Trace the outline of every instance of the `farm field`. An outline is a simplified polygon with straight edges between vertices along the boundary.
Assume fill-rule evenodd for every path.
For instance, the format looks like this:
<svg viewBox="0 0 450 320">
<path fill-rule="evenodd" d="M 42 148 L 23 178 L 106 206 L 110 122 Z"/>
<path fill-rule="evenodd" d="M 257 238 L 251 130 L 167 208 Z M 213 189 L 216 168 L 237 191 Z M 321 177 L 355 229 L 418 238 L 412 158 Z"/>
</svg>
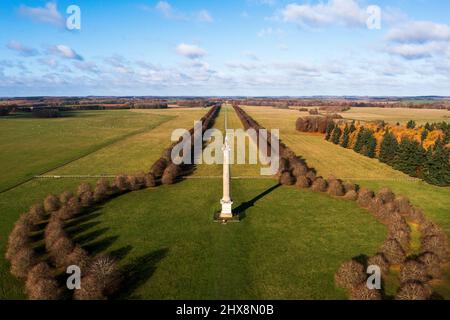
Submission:
<svg viewBox="0 0 450 320">
<path fill-rule="evenodd" d="M 367 108 L 352 108 L 348 111 L 339 114 L 348 119 L 368 121 L 383 120 L 388 123 L 393 124 L 399 123 L 405 125 L 410 120 L 414 120 L 418 125 L 422 125 L 427 122 L 431 123 L 436 122 L 449 121 L 450 117 L 450 112 L 447 110 L 423 109 L 393 108 L 379 108 L 369 107 Z"/>
</svg>

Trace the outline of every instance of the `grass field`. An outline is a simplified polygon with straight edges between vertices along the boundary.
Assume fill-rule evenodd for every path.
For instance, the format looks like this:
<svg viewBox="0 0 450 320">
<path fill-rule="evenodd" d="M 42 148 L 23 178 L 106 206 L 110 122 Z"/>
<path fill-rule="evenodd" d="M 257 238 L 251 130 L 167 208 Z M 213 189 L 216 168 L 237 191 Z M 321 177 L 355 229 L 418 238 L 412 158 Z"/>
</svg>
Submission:
<svg viewBox="0 0 450 320">
<path fill-rule="evenodd" d="M 422 109 L 394 108 L 374 108 L 353 108 L 346 112 L 340 113 L 346 119 L 370 121 L 377 120 L 383 120 L 388 123 L 394 124 L 398 122 L 404 125 L 410 120 L 414 120 L 417 124 L 421 125 L 427 122 L 431 123 L 436 122 L 449 121 L 450 117 L 450 112 L 446 110 Z"/>
<path fill-rule="evenodd" d="M 188 179 L 176 185 L 134 192 L 113 200 L 89 216 L 82 218 L 83 224 L 70 230 L 77 241 L 93 252 L 108 251 L 120 258 L 120 264 L 129 279 L 127 287 L 118 298 L 243 298 L 270 298 L 337 299 L 346 298 L 345 293 L 333 286 L 333 275 L 341 262 L 355 256 L 373 254 L 384 240 L 386 229 L 353 203 L 334 199 L 324 195 L 300 191 L 294 188 L 278 187 L 274 179 L 257 179 L 259 166 L 232 166 L 233 175 L 252 176 L 256 178 L 232 180 L 232 189 L 236 210 L 242 211 L 242 222 L 225 226 L 212 222 L 213 212 L 218 209 L 222 183 L 213 177 L 221 174 L 221 166 L 199 165 L 194 175 L 197 179 Z M 49 173 L 53 175 L 96 174 L 145 171 L 168 145 L 171 130 L 181 127 L 191 127 L 194 120 L 204 114 L 206 110 L 159 110 L 155 111 L 142 111 L 144 117 L 156 115 L 175 117 L 153 129 L 133 135 L 102 148 L 93 153 Z M 94 182 L 88 179 L 61 179 L 35 179 L 0 195 L 0 211 L 2 215 L 0 247 L 4 253 L 6 237 L 19 214 L 48 194 L 74 188 L 83 181 Z M 22 283 L 9 275 L 9 267 L 2 254 L 0 261 L 0 299 L 24 298 Z M 229 128 L 242 126 L 231 108 L 228 108 Z M 223 128 L 224 111 L 216 121 L 216 128 Z"/>
<path fill-rule="evenodd" d="M 385 229 L 363 210 L 357 208 L 354 203 L 332 199 L 327 196 L 283 187 L 277 188 L 253 204 L 252 199 L 276 186 L 273 180 L 233 180 L 235 207 L 248 207 L 242 221 L 237 224 L 220 225 L 212 221 L 214 211 L 219 209 L 220 189 L 220 180 L 203 180 L 191 179 L 170 187 L 164 187 L 132 193 L 112 201 L 99 211 L 97 217 L 89 222 L 99 223 L 98 228 L 104 231 L 95 242 L 106 238 L 111 252 L 128 252 L 121 263 L 125 270 L 131 270 L 130 287 L 136 290 L 126 290 L 122 298 L 174 299 L 342 299 L 346 297 L 344 292 L 335 288 L 332 276 L 342 261 L 363 254 L 373 254 L 385 238 Z"/>
<path fill-rule="evenodd" d="M 151 129 L 172 117 L 167 115 L 139 114 L 127 111 L 83 111 L 72 113 L 65 117 L 54 119 L 37 119 L 25 114 L 0 118 L 0 144 L 2 151 L 0 155 L 0 174 L 2 178 L 0 182 L 0 192 L 40 174 L 47 172 L 57 167 L 75 160 L 134 135 Z"/>
<path fill-rule="evenodd" d="M 95 182 L 95 179 L 80 178 L 42 179 L 26 181 L 30 177 L 49 170 L 48 175 L 90 175 L 128 173 L 147 170 L 170 143 L 170 134 L 173 129 L 193 126 L 194 121 L 206 112 L 204 109 L 168 109 L 170 110 L 110 111 L 81 112 L 70 117 L 59 119 L 38 119 L 8 117 L 0 120 L 6 125 L 1 128 L 2 132 L 7 127 L 10 131 L 4 133 L 10 138 L 1 138 L 7 152 L 0 154 L 5 165 L 9 170 L 3 174 L 0 184 L 7 186 L 25 181 L 22 185 L 0 194 L 0 213 L 1 217 L 0 234 L 0 299 L 24 298 L 22 284 L 9 274 L 9 265 L 4 258 L 6 240 L 14 221 L 35 202 L 40 201 L 48 194 L 53 193 L 58 194 L 65 190 L 73 188 L 83 182 Z M 116 138 L 102 142 L 98 131 L 103 132 L 103 136 L 115 134 Z M 83 140 L 79 143 L 65 143 L 71 140 L 73 136 Z M 29 132 L 37 128 L 44 132 L 37 136 Z M 114 128 L 123 133 L 121 136 L 116 134 Z M 12 142 L 16 141 L 16 149 Z M 29 169 L 28 175 L 23 174 Z M 34 165 L 39 162 L 40 166 Z M 60 135 L 68 139 L 63 139 Z"/>
<path fill-rule="evenodd" d="M 417 179 L 413 179 L 406 175 L 376 160 L 365 157 L 351 150 L 342 148 L 324 140 L 322 135 L 313 135 L 299 132 L 295 130 L 295 122 L 298 117 L 299 112 L 294 110 L 282 110 L 269 108 L 251 107 L 244 107 L 245 111 L 266 128 L 279 128 L 281 139 L 299 155 L 303 157 L 311 167 L 316 168 L 319 174 L 325 177 L 332 175 L 345 180 L 349 180 L 376 191 L 383 187 L 389 187 L 397 194 L 407 196 L 413 204 L 423 209 L 428 217 L 442 226 L 450 237 L 450 216 L 449 212 L 450 204 L 450 188 L 439 187 L 430 185 Z M 450 270 L 446 274 L 447 283 L 440 288 L 440 293 L 450 299 Z"/>
</svg>

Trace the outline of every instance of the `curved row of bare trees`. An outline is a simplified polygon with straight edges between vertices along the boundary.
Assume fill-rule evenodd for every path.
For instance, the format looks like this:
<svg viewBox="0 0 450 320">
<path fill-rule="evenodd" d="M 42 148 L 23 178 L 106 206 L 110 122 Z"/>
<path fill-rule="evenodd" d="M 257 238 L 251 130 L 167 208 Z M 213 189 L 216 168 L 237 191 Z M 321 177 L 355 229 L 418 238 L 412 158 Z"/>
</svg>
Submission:
<svg viewBox="0 0 450 320">
<path fill-rule="evenodd" d="M 152 167 L 151 172 L 134 175 L 119 175 L 111 182 L 106 179 L 99 179 L 95 187 L 85 183 L 79 185 L 75 194 L 66 191 L 57 196 L 53 195 L 47 196 L 42 203 L 35 204 L 25 213 L 20 216 L 8 238 L 6 257 L 11 262 L 11 274 L 25 281 L 26 294 L 30 299 L 39 300 L 73 299 L 82 300 L 97 300 L 110 298 L 120 287 L 123 280 L 114 257 L 107 254 L 100 254 L 92 256 L 83 248 L 72 239 L 67 231 L 67 227 L 79 218 L 93 210 L 97 206 L 125 193 L 149 187 L 155 187 L 161 182 L 167 184 L 175 182 L 180 175 L 189 172 L 183 167 L 175 166 L 170 159 L 166 159 L 166 155 L 171 153 L 172 145 Z M 72 265 L 78 266 L 82 271 L 81 290 L 69 291 L 61 280 L 66 268 Z M 212 126 L 220 108 L 216 106 L 209 111 L 202 119 L 203 126 L 202 131 Z M 45 249 L 44 255 L 40 253 L 39 245 L 42 241 Z M 161 159 L 167 160 L 164 166 L 160 166 Z M 160 175 L 155 168 L 160 168 Z"/>
<path fill-rule="evenodd" d="M 368 278 L 367 267 L 372 265 L 380 267 L 383 279 L 387 276 L 391 266 L 400 266 L 400 286 L 395 298 L 404 300 L 429 299 L 433 296 L 429 281 L 441 277 L 442 267 L 449 259 L 448 242 L 446 233 L 434 223 L 426 219 L 421 209 L 412 206 L 409 200 L 402 196 L 397 196 L 387 188 L 382 189 L 377 193 L 350 182 L 344 182 L 334 177 L 326 179 L 317 175 L 315 170 L 311 168 L 288 147 L 280 142 L 280 167 L 278 175 L 280 183 L 284 185 L 295 185 L 299 188 L 310 188 L 316 192 L 327 193 L 331 196 L 354 201 L 361 207 L 367 210 L 379 221 L 387 227 L 388 235 L 378 253 L 364 261 L 351 260 L 342 264 L 335 275 L 335 281 L 338 286 L 347 289 L 351 299 L 362 300 L 375 300 L 385 298 L 383 289 L 377 290 L 370 290 L 366 283 Z M 245 129 L 252 128 L 256 130 L 264 129 L 240 107 L 233 106 Z M 411 245 L 411 226 L 417 226 L 421 234 L 421 244 L 418 254 L 412 254 Z"/>
</svg>

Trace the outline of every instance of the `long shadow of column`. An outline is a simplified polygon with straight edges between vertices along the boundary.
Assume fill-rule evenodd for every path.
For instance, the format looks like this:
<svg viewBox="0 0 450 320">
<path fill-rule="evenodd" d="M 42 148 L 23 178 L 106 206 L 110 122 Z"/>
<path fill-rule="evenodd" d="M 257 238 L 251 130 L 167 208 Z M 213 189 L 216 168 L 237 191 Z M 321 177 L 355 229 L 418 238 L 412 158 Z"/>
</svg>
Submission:
<svg viewBox="0 0 450 320">
<path fill-rule="evenodd" d="M 246 215 L 246 210 L 254 206 L 256 202 L 260 200 L 280 187 L 281 187 L 281 184 L 277 184 L 266 190 L 255 197 L 249 201 L 245 202 L 244 202 L 237 207 L 233 210 L 237 216 L 238 214 L 240 219 L 241 220 L 245 219 Z"/>
</svg>

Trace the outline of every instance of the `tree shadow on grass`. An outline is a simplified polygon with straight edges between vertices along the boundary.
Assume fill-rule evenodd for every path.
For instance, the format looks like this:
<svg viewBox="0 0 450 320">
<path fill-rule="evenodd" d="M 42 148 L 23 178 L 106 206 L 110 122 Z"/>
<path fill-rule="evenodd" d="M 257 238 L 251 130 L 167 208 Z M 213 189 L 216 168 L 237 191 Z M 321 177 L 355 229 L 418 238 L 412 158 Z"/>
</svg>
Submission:
<svg viewBox="0 0 450 320">
<path fill-rule="evenodd" d="M 234 209 L 235 214 L 239 216 L 240 220 L 241 220 L 245 219 L 246 215 L 246 210 L 254 206 L 256 202 L 260 200 L 280 187 L 281 187 L 281 184 L 278 184 L 271 187 L 258 195 L 249 201 L 241 203 L 239 206 Z"/>
<path fill-rule="evenodd" d="M 119 237 L 120 236 L 111 236 L 98 241 L 93 242 L 83 246 L 83 248 L 89 252 L 92 256 L 94 256 L 107 250 L 110 246 L 116 242 Z"/>
<path fill-rule="evenodd" d="M 128 264 L 121 268 L 121 272 L 123 281 L 120 290 L 111 298 L 116 299 L 143 299 L 139 296 L 134 294 L 135 291 L 151 278 L 157 267 L 157 264 L 168 254 L 168 247 L 163 249 L 157 250 L 134 259 Z"/>
<path fill-rule="evenodd" d="M 68 233 L 71 238 L 75 238 L 76 236 L 85 232 L 101 224 L 101 222 L 97 221 L 93 222 L 89 222 L 82 224 L 70 228 L 66 228 L 66 232 Z"/>
</svg>

